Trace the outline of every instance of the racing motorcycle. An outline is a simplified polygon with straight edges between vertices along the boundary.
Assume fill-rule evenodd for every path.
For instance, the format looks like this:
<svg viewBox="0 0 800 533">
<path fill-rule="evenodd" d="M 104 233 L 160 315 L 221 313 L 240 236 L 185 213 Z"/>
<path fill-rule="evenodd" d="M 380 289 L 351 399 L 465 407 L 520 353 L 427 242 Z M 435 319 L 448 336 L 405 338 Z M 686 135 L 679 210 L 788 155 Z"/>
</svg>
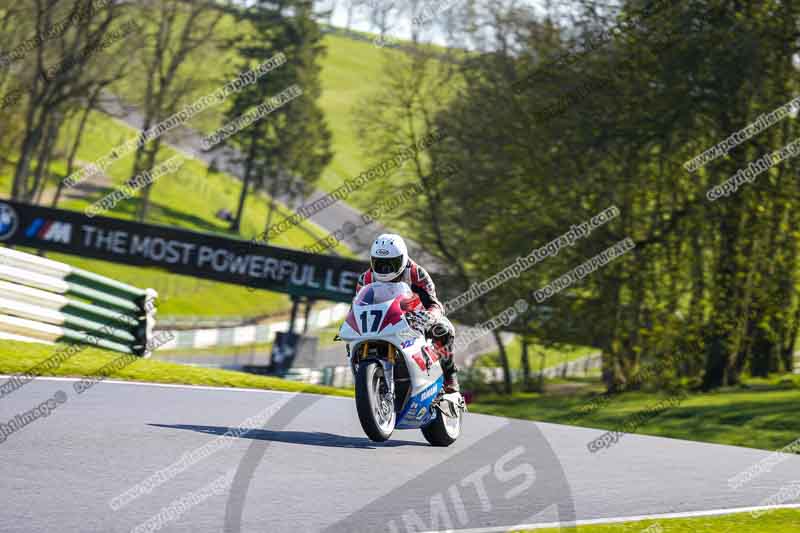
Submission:
<svg viewBox="0 0 800 533">
<path fill-rule="evenodd" d="M 424 308 L 420 299 L 405 282 L 374 282 L 363 287 L 354 298 L 350 311 L 336 338 L 347 342 L 347 356 L 354 376 L 357 413 L 363 430 L 372 441 L 380 442 L 388 440 L 395 429 L 420 429 L 426 440 L 433 446 L 450 446 L 461 434 L 463 412 L 467 411 L 464 399 L 459 392 L 446 394 L 443 387 L 444 379 L 437 352 L 431 339 L 411 326 L 405 317 L 406 313 Z"/>
</svg>

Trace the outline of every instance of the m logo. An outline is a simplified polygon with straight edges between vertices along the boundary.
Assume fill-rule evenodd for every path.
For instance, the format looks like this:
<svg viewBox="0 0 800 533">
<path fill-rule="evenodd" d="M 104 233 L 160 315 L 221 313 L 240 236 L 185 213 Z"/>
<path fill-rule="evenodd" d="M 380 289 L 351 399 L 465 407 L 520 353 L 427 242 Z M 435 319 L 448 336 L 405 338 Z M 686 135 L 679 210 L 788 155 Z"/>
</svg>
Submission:
<svg viewBox="0 0 800 533">
<path fill-rule="evenodd" d="M 35 237 L 41 240 L 53 242 L 58 242 L 66 244 L 71 243 L 72 223 L 53 221 L 46 221 L 41 218 L 36 218 L 26 232 L 26 236 L 30 238 Z"/>
<path fill-rule="evenodd" d="M 19 219 L 17 214 L 13 207 L 0 201 L 0 241 L 6 240 L 14 235 L 18 227 Z"/>
</svg>

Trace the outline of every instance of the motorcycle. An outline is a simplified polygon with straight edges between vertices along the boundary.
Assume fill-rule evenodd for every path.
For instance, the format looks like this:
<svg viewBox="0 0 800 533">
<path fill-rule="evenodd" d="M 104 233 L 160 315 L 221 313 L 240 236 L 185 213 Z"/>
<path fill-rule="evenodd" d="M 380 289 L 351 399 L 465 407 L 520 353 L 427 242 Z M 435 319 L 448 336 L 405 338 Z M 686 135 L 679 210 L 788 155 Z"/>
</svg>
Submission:
<svg viewBox="0 0 800 533">
<path fill-rule="evenodd" d="M 357 413 L 363 430 L 372 441 L 381 442 L 388 440 L 395 429 L 420 429 L 426 440 L 433 446 L 448 446 L 457 440 L 461 432 L 463 414 L 466 410 L 466 403 L 460 393 L 445 393 L 443 375 L 437 352 L 431 339 L 423 333 L 412 328 L 404 316 L 409 312 L 424 308 L 418 297 L 405 282 L 392 283 L 374 282 L 363 287 L 354 298 L 349 313 L 336 338 L 347 342 L 347 356 L 354 376 Z"/>
</svg>

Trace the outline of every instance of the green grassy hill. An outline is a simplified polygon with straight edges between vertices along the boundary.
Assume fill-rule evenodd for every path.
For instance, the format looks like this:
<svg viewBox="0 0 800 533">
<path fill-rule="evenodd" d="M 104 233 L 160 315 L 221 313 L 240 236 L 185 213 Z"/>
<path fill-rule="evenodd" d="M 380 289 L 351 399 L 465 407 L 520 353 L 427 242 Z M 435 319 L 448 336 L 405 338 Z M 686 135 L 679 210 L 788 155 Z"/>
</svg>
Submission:
<svg viewBox="0 0 800 533">
<path fill-rule="evenodd" d="M 264 291 L 249 291 L 245 287 L 213 282 L 197 283 L 190 278 L 174 275 L 155 269 L 146 269 L 61 254 L 49 254 L 51 258 L 141 287 L 152 287 L 160 291 L 162 296 L 159 306 L 161 315 L 234 316 L 268 315 L 285 311 L 291 305 L 287 295 Z M 165 176 L 155 183 L 151 195 L 151 209 L 147 222 L 192 230 L 217 233 L 228 236 L 242 237 L 229 233 L 228 224 L 213 216 L 222 207 L 235 208 L 241 184 L 237 179 L 224 173 L 210 172 L 203 161 L 188 158 L 182 168 L 175 174 Z M 92 113 L 78 156 L 79 161 L 88 162 L 100 157 L 135 134 L 135 130 L 103 113 Z M 96 191 L 80 197 L 64 197 L 59 206 L 66 209 L 81 211 L 128 179 L 133 159 L 130 154 L 107 170 L 107 175 L 100 180 Z M 268 209 L 268 196 L 260 194 L 249 197 L 242 225 L 242 235 L 255 235 L 263 231 Z M 280 235 L 272 244 L 289 248 L 301 248 L 326 235 L 324 230 L 308 221 Z M 115 209 L 104 216 L 132 219 L 139 199 L 133 198 L 119 204 Z M 10 195 L 11 176 L 7 173 L 0 176 L 0 192 Z M 177 154 L 175 150 L 165 146 L 158 160 L 163 161 Z M 64 176 L 66 163 L 60 160 L 51 167 L 54 172 Z M 346 254 L 347 250 L 340 245 L 336 252 Z M 288 215 L 288 210 L 280 209 L 281 216 Z M 213 299 L 215 306 L 207 305 Z"/>
<path fill-rule="evenodd" d="M 385 64 L 395 63 L 405 52 L 387 47 L 379 47 L 367 41 L 329 33 L 323 39 L 327 52 L 321 60 L 322 95 L 319 102 L 332 134 L 333 159 L 316 184 L 320 189 L 330 191 L 341 185 L 344 179 L 356 176 L 375 163 L 364 153 L 364 142 L 356 133 L 354 118 L 363 112 L 362 101 L 385 83 Z M 252 293 L 243 288 L 204 281 L 198 290 L 194 280 L 164 273 L 154 269 L 130 268 L 105 262 L 53 255 L 57 259 L 136 285 L 149 285 L 170 297 L 160 307 L 164 315 L 224 315 L 253 316 L 285 311 L 289 306 L 288 296 L 267 292 Z M 229 175 L 210 171 L 201 160 L 189 159 L 177 173 L 163 177 L 153 187 L 148 222 L 194 230 L 229 234 L 226 223 L 217 219 L 214 214 L 221 208 L 235 210 L 242 182 Z M 248 25 L 225 15 L 218 26 L 213 39 L 189 57 L 181 69 L 192 74 L 192 85 L 180 105 L 186 105 L 212 92 L 237 75 L 243 68 L 235 51 L 222 43 L 253 30 Z M 114 147 L 134 136 L 135 131 L 122 122 L 96 111 L 90 117 L 78 154 L 79 163 L 86 164 L 106 154 Z M 97 190 L 83 197 L 62 199 L 59 207 L 82 210 L 131 176 L 132 159 L 130 155 L 120 159 L 95 186 Z M 266 220 L 268 197 L 261 193 L 249 197 L 239 236 L 246 239 L 262 233 Z M 271 244 L 298 249 L 327 235 L 327 231 L 307 221 L 282 234 Z M 109 89 L 131 105 L 141 104 L 144 82 L 136 76 L 144 70 L 134 62 L 127 77 Z M 228 102 L 206 110 L 189 121 L 187 126 L 205 134 L 221 127 Z M 371 208 L 372 192 L 386 184 L 375 181 L 345 200 L 357 208 Z M 9 154 L 10 164 L 0 168 L 0 197 L 9 196 L 15 154 Z M 131 219 L 139 201 L 134 198 L 120 204 L 108 215 Z M 64 158 L 52 162 L 50 171 L 60 176 L 67 174 Z M 78 129 L 74 119 L 62 137 L 68 140 Z M 177 153 L 165 146 L 158 160 L 164 161 Z M 106 54 L 126 53 L 124 41 L 117 50 L 109 49 Z M 288 216 L 289 210 L 281 208 L 273 220 Z M 336 253 L 351 255 L 345 246 L 338 245 Z M 403 230 L 402 221 L 391 220 L 393 228 Z M 212 309 L 206 304 L 213 297 L 218 304 Z M 148 13 L 143 10 L 141 20 L 148 20 Z M 396 173 L 390 183 L 398 185 Z M 279 93 L 284 87 L 275 86 L 274 92 Z M 46 191 L 43 205 L 49 205 Z"/>
<path fill-rule="evenodd" d="M 389 47 L 378 47 L 370 42 L 329 33 L 322 39 L 327 52 L 321 60 L 322 95 L 319 103 L 332 134 L 332 150 L 335 156 L 316 185 L 323 190 L 330 191 L 343 184 L 345 178 L 355 176 L 370 167 L 370 159 L 364 155 L 363 143 L 356 132 L 353 119 L 360 113 L 361 101 L 384 83 L 384 69 L 387 62 L 395 61 L 406 53 Z M 185 103 L 212 92 L 222 84 L 235 77 L 242 70 L 240 61 L 234 50 L 210 44 L 188 59 L 185 68 L 190 71 L 203 73 L 193 85 L 193 90 L 185 99 Z M 226 107 L 222 105 L 207 110 L 192 119 L 190 126 L 206 133 L 214 132 L 222 124 Z M 253 31 L 249 23 L 236 21 L 230 16 L 225 16 L 216 28 L 215 36 L 216 42 L 222 42 Z M 122 85 L 114 88 L 115 92 L 135 104 L 143 95 L 144 83 L 135 78 L 127 78 Z M 358 208 L 369 208 L 371 195 L 355 193 L 346 200 Z M 286 87 L 276 86 L 273 93 L 278 93 Z M 366 39 L 370 34 L 363 33 Z M 373 188 L 381 184 L 372 184 Z"/>
<path fill-rule="evenodd" d="M 383 68 L 384 62 L 403 53 L 386 48 L 380 48 L 368 43 L 339 36 L 327 35 L 325 41 L 328 51 L 322 72 L 323 92 L 320 104 L 325 113 L 333 135 L 334 158 L 320 182 L 320 188 L 330 191 L 341 185 L 343 179 L 358 175 L 369 168 L 370 162 L 363 152 L 363 143 L 356 133 L 353 119 L 358 114 L 361 101 L 379 87 L 383 78 Z M 347 200 L 358 204 L 359 196 Z"/>
<path fill-rule="evenodd" d="M 328 34 L 324 41 L 328 51 L 322 62 L 323 95 L 320 102 L 333 136 L 334 158 L 317 185 L 327 191 L 339 186 L 344 178 L 356 175 L 369 166 L 354 128 L 353 122 L 360 100 L 381 84 L 383 61 L 389 56 L 403 52 L 374 46 L 370 43 Z M 150 286 L 162 291 L 161 312 L 165 315 L 264 315 L 284 311 L 290 306 L 288 296 L 267 292 L 250 292 L 244 288 L 206 281 L 199 285 L 193 280 L 150 269 L 133 268 L 101 261 L 51 254 L 53 258 L 139 286 Z M 235 210 L 242 183 L 232 176 L 218 172 L 210 172 L 204 162 L 189 157 L 178 173 L 163 177 L 153 185 L 148 222 L 201 231 L 228 234 L 227 223 L 216 218 L 215 213 L 221 208 Z M 214 90 L 237 75 L 239 69 L 234 51 L 220 47 L 218 43 L 247 30 L 247 24 L 240 24 L 227 15 L 220 24 L 214 43 L 210 43 L 191 58 L 184 67 L 197 74 L 198 79 L 183 103 L 188 103 Z M 100 112 L 93 112 L 90 117 L 77 158 L 83 165 L 108 153 L 112 148 L 133 137 L 136 131 L 120 121 Z M 93 180 L 94 189 L 79 196 L 63 197 L 58 207 L 81 211 L 129 178 L 133 159 L 131 153 L 106 170 L 106 176 Z M 249 196 L 239 236 L 247 239 L 264 231 L 269 197 L 260 193 Z M 271 244 L 298 249 L 328 235 L 325 230 L 307 221 L 282 234 Z M 211 132 L 223 124 L 224 104 L 204 111 L 186 125 L 199 131 Z M 142 81 L 133 76 L 112 87 L 112 91 L 135 106 L 143 93 Z M 139 199 L 133 198 L 119 204 L 108 216 L 132 219 Z M 12 167 L 0 168 L 0 196 L 10 196 Z M 52 173 L 61 176 L 66 175 L 66 162 L 62 159 L 51 163 Z M 174 149 L 163 147 L 158 160 L 163 161 L 177 154 Z M 369 203 L 364 195 L 355 195 L 350 199 L 355 205 Z M 67 124 L 66 139 L 77 130 L 77 120 Z M 53 182 L 45 192 L 43 204 L 47 205 L 55 187 Z M 283 207 L 275 216 L 277 220 L 291 213 Z M 346 247 L 339 245 L 335 252 L 350 256 Z M 217 303 L 212 309 L 207 305 L 210 297 Z M 276 87 L 276 94 L 284 88 Z"/>
<path fill-rule="evenodd" d="M 321 61 L 322 96 L 319 103 L 332 134 L 332 149 L 335 156 L 318 183 L 319 188 L 329 191 L 341 185 L 344 178 L 358 174 L 369 167 L 369 160 L 364 156 L 361 143 L 353 126 L 353 118 L 358 114 L 360 101 L 382 84 L 384 63 L 398 58 L 403 52 L 389 48 L 381 48 L 368 42 L 329 33 L 325 35 L 323 42 L 327 52 Z M 183 101 L 188 103 L 201 96 L 213 92 L 221 85 L 233 78 L 242 70 L 241 61 L 233 49 L 222 47 L 217 44 L 254 31 L 249 23 L 236 21 L 227 14 L 219 23 L 215 32 L 215 40 L 188 58 L 184 68 L 192 73 L 199 73 L 193 85 L 193 89 Z M 190 126 L 200 131 L 211 133 L 223 124 L 223 118 L 226 108 L 224 104 L 204 111 L 190 121 Z M 114 91 L 131 103 L 137 103 L 144 92 L 144 82 L 134 76 L 126 78 L 123 83 L 114 87 Z M 274 93 L 278 93 L 286 87 L 275 86 Z"/>
</svg>

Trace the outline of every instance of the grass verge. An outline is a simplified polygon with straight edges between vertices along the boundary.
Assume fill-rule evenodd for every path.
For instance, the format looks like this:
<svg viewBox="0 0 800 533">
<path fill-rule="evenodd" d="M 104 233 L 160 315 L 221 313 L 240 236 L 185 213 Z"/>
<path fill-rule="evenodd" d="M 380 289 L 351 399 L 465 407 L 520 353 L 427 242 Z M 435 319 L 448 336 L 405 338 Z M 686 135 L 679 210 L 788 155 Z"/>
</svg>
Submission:
<svg viewBox="0 0 800 533">
<path fill-rule="evenodd" d="M 778 449 L 795 440 L 800 432 L 800 420 L 796 415 L 796 407 L 800 401 L 800 376 L 785 376 L 767 380 L 748 380 L 740 387 L 723 389 L 710 393 L 691 393 L 679 405 L 669 408 L 639 426 L 635 433 L 705 442 L 770 450 Z M 669 397 L 669 393 L 629 392 L 609 397 L 601 396 L 599 383 L 588 387 L 594 391 L 567 395 L 550 395 L 538 393 L 519 393 L 509 396 L 491 394 L 477 395 L 469 408 L 473 412 L 516 418 L 613 430 L 638 413 Z"/>
<path fill-rule="evenodd" d="M 568 531 L 591 533 L 766 533 L 781 533 L 793 531 L 797 531 L 800 520 L 800 510 L 776 510 L 756 518 L 747 513 L 740 513 L 722 516 L 681 519 L 670 519 L 648 520 L 615 524 L 581 526 Z M 555 533 L 564 529 L 540 529 L 517 533 Z"/>
<path fill-rule="evenodd" d="M 117 371 L 111 372 L 105 378 L 162 383 L 247 388 L 294 392 L 302 392 L 349 397 L 354 395 L 353 390 L 306 384 L 275 378 L 233 371 L 202 368 L 170 363 L 148 359 L 140 359 Z M 60 346 L 10 341 L 0 341 L 0 373 L 13 374 L 25 371 L 50 357 Z M 122 354 L 94 348 L 88 348 L 64 362 L 57 368 L 41 375 L 56 376 L 101 377 L 100 370 L 103 366 L 120 357 L 127 357 Z"/>
</svg>

